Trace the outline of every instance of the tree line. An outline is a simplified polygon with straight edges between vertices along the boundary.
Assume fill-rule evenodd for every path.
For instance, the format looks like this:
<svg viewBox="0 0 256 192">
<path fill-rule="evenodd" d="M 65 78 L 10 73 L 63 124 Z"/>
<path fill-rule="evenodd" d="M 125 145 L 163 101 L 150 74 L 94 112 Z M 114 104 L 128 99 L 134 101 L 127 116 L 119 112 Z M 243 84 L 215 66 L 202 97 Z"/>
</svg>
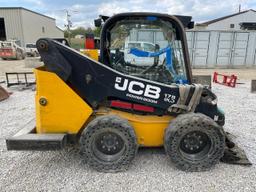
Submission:
<svg viewBox="0 0 256 192">
<path fill-rule="evenodd" d="M 94 34 L 95 37 L 100 37 L 100 32 L 101 28 L 97 27 L 93 28 L 93 29 L 89 27 L 90 28 L 78 27 L 74 29 L 71 29 L 70 32 L 70 37 L 73 38 L 77 35 L 84 35 L 85 37 L 85 34 Z M 66 30 L 64 30 L 64 37 L 67 38 L 68 38 L 68 31 Z"/>
</svg>

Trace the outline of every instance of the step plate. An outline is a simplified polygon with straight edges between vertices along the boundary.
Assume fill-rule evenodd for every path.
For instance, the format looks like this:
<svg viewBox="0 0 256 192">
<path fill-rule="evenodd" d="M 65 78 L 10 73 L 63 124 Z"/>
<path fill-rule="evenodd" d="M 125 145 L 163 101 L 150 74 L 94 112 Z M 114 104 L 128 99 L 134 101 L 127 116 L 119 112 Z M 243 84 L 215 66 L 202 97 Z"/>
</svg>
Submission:
<svg viewBox="0 0 256 192">
<path fill-rule="evenodd" d="M 6 140 L 7 150 L 40 150 L 38 151 L 45 150 L 60 150 L 64 148 L 66 146 L 67 142 L 67 134 L 37 134 L 35 131 L 35 121 L 34 119 L 29 122 L 18 132 L 13 136 L 7 139 Z"/>
</svg>

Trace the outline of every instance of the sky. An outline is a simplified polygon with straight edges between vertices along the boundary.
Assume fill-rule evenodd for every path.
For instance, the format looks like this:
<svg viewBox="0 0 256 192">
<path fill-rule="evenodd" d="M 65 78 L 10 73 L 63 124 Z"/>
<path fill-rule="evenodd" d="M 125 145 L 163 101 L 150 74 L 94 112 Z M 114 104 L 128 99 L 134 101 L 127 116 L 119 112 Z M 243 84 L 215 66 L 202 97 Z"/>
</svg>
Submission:
<svg viewBox="0 0 256 192">
<path fill-rule="evenodd" d="M 63 29 L 66 22 L 66 10 L 68 10 L 71 16 L 73 28 L 80 27 L 94 27 L 94 20 L 101 14 L 110 16 L 117 13 L 134 11 L 143 12 L 147 11 L 152 12 L 166 13 L 172 15 L 172 14 L 187 15 L 192 16 L 194 21 L 198 23 L 206 21 L 231 14 L 238 12 L 239 4 L 241 4 L 241 10 L 253 9 L 256 10 L 256 0 L 118 0 L 80 0 L 0 0 L 0 7 L 23 7 L 46 15 L 55 18 L 57 26 Z"/>
</svg>

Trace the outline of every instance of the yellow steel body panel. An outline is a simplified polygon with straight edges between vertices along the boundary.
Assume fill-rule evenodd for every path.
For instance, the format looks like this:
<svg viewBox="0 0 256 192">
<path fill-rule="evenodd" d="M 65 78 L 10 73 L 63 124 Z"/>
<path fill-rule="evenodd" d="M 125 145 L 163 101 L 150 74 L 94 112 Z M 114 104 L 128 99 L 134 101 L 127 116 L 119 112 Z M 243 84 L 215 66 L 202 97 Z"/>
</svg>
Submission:
<svg viewBox="0 0 256 192">
<path fill-rule="evenodd" d="M 81 51 L 80 52 L 88 56 L 94 60 L 98 61 L 99 54 L 98 53 L 99 50 L 97 49 L 85 49 Z"/>
<path fill-rule="evenodd" d="M 164 131 L 175 117 L 170 116 L 142 115 L 134 114 L 117 110 L 110 109 L 104 107 L 94 112 L 92 116 L 93 111 L 89 105 L 79 96 L 63 81 L 54 73 L 48 72 L 42 68 L 34 69 L 37 85 L 37 90 L 35 99 L 36 105 L 36 129 L 37 133 L 60 133 L 77 134 L 85 124 L 89 123 L 93 119 L 98 116 L 110 114 L 117 115 L 128 120 L 133 127 L 136 134 L 138 143 L 140 146 L 153 147 L 162 146 L 163 144 Z M 43 98 L 47 100 L 47 104 L 44 106 L 39 103 L 40 98 Z"/>
<path fill-rule="evenodd" d="M 74 134 L 78 133 L 84 124 L 91 115 L 93 111 L 89 105 L 85 102 L 62 80 L 54 73 L 48 72 L 43 70 L 43 68 L 39 68 L 34 70 L 36 78 L 37 87 L 35 99 L 36 107 L 36 129 L 37 133 L 63 133 Z M 47 102 L 45 106 L 41 105 L 38 100 L 42 99 L 46 99 Z"/>
<path fill-rule="evenodd" d="M 171 116 L 167 116 L 145 115 L 139 115 L 126 112 L 124 112 L 116 110 L 106 110 L 102 109 L 97 112 L 97 115 L 101 115 L 112 114 L 117 115 L 125 119 L 127 119 L 134 129 L 137 137 L 137 141 L 140 146 L 155 147 L 162 146 L 163 144 L 164 133 L 166 128 L 167 128 L 171 121 L 171 120 L 175 118 L 176 117 Z"/>
</svg>

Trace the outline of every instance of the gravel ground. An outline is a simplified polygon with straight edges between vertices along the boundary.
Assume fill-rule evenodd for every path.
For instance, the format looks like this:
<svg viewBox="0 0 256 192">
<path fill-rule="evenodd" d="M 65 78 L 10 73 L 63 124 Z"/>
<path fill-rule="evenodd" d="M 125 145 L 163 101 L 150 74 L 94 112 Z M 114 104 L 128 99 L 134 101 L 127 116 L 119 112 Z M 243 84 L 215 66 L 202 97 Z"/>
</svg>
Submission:
<svg viewBox="0 0 256 192">
<path fill-rule="evenodd" d="M 21 92 L 11 89 L 8 91 L 14 91 L 13 95 L 7 100 L 0 102 L 0 191 L 208 191 L 256 191 L 256 166 L 247 167 L 231 165 L 220 163 L 215 168 L 208 172 L 188 173 L 177 170 L 170 162 L 164 153 L 163 149 L 141 149 L 130 168 L 127 172 L 112 174 L 100 173 L 96 172 L 83 163 L 76 148 L 68 148 L 62 151 L 48 152 L 34 152 L 6 151 L 5 138 L 11 136 L 15 133 L 35 115 L 34 102 L 34 92 L 27 90 Z M 239 82 L 246 82 L 240 85 L 236 88 L 231 88 L 220 85 L 213 84 L 213 91 L 219 96 L 219 105 L 223 108 L 226 113 L 226 122 L 225 129 L 237 136 L 237 142 L 246 152 L 252 163 L 256 164 L 256 103 L 256 94 L 250 93 L 250 83 L 246 77 Z M 14 63 L 14 67 L 15 71 L 20 68 L 19 63 Z M 200 74 L 206 74 L 205 70 L 197 72 Z M 245 70 L 242 74 L 248 74 Z M 4 63 L 0 60 L 0 65 Z M 10 71 L 10 64 L 8 68 Z"/>
<path fill-rule="evenodd" d="M 11 90 L 15 93 L 7 100 L 0 102 L 0 191 L 219 191 L 256 191 L 256 169 L 254 164 L 252 167 L 247 167 L 231 165 L 220 163 L 215 168 L 208 172 L 188 173 L 177 170 L 170 162 L 164 153 L 163 149 L 144 149 L 140 150 L 133 164 L 127 172 L 113 174 L 99 173 L 92 170 L 85 164 L 81 160 L 76 148 L 68 148 L 62 151 L 50 152 L 32 152 L 6 151 L 5 138 L 10 136 L 19 130 L 21 126 L 34 117 L 34 92 L 27 90 L 22 92 Z M 213 90 L 219 97 L 219 105 L 226 111 L 226 122 L 225 129 L 237 136 L 237 141 L 245 150 L 252 163 L 256 164 L 256 141 L 255 137 L 256 133 L 255 125 L 256 117 L 256 95 L 249 92 L 250 83 L 246 80 L 246 84 L 240 85 L 236 88 L 231 88 L 220 85 L 214 85 Z"/>
<path fill-rule="evenodd" d="M 244 83 L 242 82 L 245 80 L 247 80 L 256 79 L 256 68 L 249 68 L 237 69 L 233 69 L 229 68 L 231 69 L 193 69 L 193 74 L 196 75 L 213 75 L 214 72 L 217 72 L 221 74 L 225 74 L 229 75 L 233 74 L 237 76 L 238 76 L 238 82 Z"/>
</svg>

